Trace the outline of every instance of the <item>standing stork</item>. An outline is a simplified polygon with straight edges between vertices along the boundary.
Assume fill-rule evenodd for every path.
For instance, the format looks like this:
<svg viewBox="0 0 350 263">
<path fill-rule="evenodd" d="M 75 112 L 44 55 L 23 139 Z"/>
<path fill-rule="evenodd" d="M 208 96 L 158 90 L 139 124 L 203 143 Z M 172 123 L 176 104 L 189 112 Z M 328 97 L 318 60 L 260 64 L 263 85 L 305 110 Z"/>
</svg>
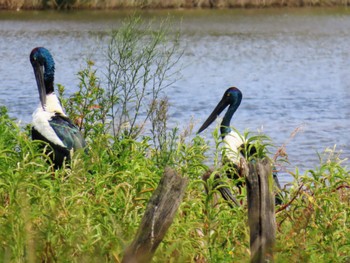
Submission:
<svg viewBox="0 0 350 263">
<path fill-rule="evenodd" d="M 255 147 L 244 147 L 245 141 L 243 137 L 230 127 L 231 120 L 234 114 L 240 105 L 242 98 L 242 92 L 238 88 L 234 87 L 229 87 L 225 92 L 221 100 L 207 119 L 200 128 L 197 133 L 204 131 L 210 124 L 214 122 L 221 112 L 227 107 L 228 108 L 224 116 L 220 126 L 220 131 L 221 135 L 224 145 L 223 149 L 224 161 L 229 163 L 230 168 L 227 172 L 228 177 L 236 179 L 240 177 L 240 173 L 239 169 L 240 165 L 240 159 L 246 156 L 251 156 L 256 153 Z M 219 188 L 220 191 L 224 198 L 227 200 L 228 189 L 224 188 Z M 277 177 L 277 173 L 273 172 L 273 177 L 276 185 L 280 190 L 280 185 Z M 279 196 L 276 196 L 276 203 L 280 205 L 281 201 Z M 241 187 L 240 182 L 237 186 Z M 244 151 L 247 150 L 247 153 Z"/>
<path fill-rule="evenodd" d="M 30 59 L 34 72 L 39 93 L 40 103 L 38 107 L 34 112 L 32 118 L 32 139 L 44 141 L 52 147 L 53 151 L 50 155 L 56 169 L 61 167 L 65 159 L 68 160 L 71 158 L 72 151 L 84 148 L 86 143 L 80 131 L 66 115 L 63 110 L 60 102 L 54 91 L 54 82 L 55 64 L 52 56 L 46 48 L 40 47 L 35 47 L 30 54 Z"/>
</svg>

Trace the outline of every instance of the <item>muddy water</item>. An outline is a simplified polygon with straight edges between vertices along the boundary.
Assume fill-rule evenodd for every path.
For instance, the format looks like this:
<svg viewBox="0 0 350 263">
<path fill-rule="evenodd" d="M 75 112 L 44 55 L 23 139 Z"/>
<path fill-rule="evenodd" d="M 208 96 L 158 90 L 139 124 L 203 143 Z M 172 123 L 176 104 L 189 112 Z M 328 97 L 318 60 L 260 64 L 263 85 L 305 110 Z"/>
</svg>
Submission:
<svg viewBox="0 0 350 263">
<path fill-rule="evenodd" d="M 328 147 L 332 148 L 336 144 L 344 159 L 350 157 L 350 73 L 350 11 L 339 9 L 316 9 L 217 10 L 193 10 L 143 12 L 142 16 L 161 18 L 170 13 L 176 21 L 182 19 L 182 34 L 181 43 L 185 50 L 180 62 L 182 66 L 181 79 L 167 89 L 167 94 L 171 103 L 171 123 L 182 126 L 188 124 L 193 117 L 197 129 L 216 105 L 227 87 L 236 85 L 243 93 L 243 102 L 233 118 L 232 124 L 239 130 L 262 131 L 271 137 L 275 145 L 286 143 L 290 164 L 287 168 L 293 170 L 296 165 L 302 172 L 319 164 L 317 152 L 321 153 Z M 71 92 L 75 91 L 78 81 L 76 73 L 84 67 L 86 58 L 92 58 L 99 67 L 103 68 L 106 60 L 103 54 L 106 38 L 100 36 L 120 26 L 122 21 L 129 13 L 113 11 L 114 12 L 79 12 L 61 13 L 39 12 L 0 12 L 0 104 L 8 107 L 11 115 L 25 123 L 31 122 L 31 114 L 38 104 L 38 97 L 33 74 L 28 58 L 31 48 L 38 46 L 44 46 L 50 49 L 56 61 L 56 82 L 65 86 Z M 301 131 L 290 140 L 290 136 L 297 127 L 301 127 Z M 203 134 L 210 141 L 212 128 Z M 282 181 L 288 182 L 291 178 L 285 175 Z"/>
</svg>

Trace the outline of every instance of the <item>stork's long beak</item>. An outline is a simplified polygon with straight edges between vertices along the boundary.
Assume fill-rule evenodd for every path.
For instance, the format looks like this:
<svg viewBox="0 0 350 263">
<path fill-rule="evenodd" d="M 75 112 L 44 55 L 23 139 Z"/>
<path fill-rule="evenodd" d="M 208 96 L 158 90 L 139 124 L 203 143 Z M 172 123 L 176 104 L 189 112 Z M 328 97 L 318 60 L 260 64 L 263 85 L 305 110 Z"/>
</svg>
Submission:
<svg viewBox="0 0 350 263">
<path fill-rule="evenodd" d="M 37 65 L 33 65 L 33 68 L 36 80 L 39 93 L 39 96 L 43 109 L 45 109 L 46 103 L 46 89 L 44 79 L 44 66 L 40 66 L 39 64 Z"/>
<path fill-rule="evenodd" d="M 215 121 L 218 116 L 229 104 L 224 96 L 221 100 L 210 115 L 200 128 L 197 133 L 199 133 L 206 129 L 209 125 Z"/>
</svg>

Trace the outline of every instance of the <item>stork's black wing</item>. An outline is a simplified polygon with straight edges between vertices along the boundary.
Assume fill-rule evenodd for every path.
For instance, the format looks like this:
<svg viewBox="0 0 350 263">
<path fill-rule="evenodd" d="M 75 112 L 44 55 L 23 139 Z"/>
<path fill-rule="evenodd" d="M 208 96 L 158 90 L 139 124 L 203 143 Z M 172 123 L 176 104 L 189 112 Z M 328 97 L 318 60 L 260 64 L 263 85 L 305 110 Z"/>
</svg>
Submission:
<svg viewBox="0 0 350 263">
<path fill-rule="evenodd" d="M 85 147 L 86 143 L 80 131 L 77 126 L 73 124 L 71 120 L 68 117 L 60 115 L 61 114 L 56 114 L 56 115 L 52 117 L 50 121 L 49 120 L 50 125 L 66 147 L 70 150 L 71 149 L 77 150 Z"/>
</svg>

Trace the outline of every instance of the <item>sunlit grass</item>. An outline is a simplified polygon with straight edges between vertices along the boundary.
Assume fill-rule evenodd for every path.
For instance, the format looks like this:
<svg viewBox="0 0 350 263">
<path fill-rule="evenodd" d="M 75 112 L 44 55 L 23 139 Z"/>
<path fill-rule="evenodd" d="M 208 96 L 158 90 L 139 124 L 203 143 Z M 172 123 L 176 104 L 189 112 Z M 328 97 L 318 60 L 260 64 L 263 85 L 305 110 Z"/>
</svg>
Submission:
<svg viewBox="0 0 350 263">
<path fill-rule="evenodd" d="M 111 144 L 109 139 L 102 135 L 91 144 L 88 156 L 77 155 L 72 160 L 69 168 L 53 171 L 45 156 L 28 137 L 7 115 L 3 108 L 0 123 L 1 134 L 0 145 L 1 174 L 0 179 L 0 213 L 1 241 L 0 258 L 2 262 L 34 262 L 51 260 L 77 262 L 118 262 L 122 257 L 124 249 L 134 236 L 146 205 L 162 174 L 163 170 L 152 156 L 148 140 L 136 141 L 132 140 L 116 141 Z M 330 151 L 328 157 L 323 155 L 321 165 L 302 174 L 293 173 L 294 179 L 285 195 L 285 205 L 277 207 L 277 222 L 278 226 L 275 256 L 278 263 L 292 258 L 294 262 L 348 262 L 350 252 L 349 218 L 350 212 L 350 185 L 349 172 L 334 151 Z M 155 262 L 175 261 L 180 262 L 249 262 L 249 234 L 246 205 L 231 208 L 226 202 L 219 198 L 213 187 L 213 180 L 203 181 L 200 177 L 207 168 L 201 164 L 204 152 L 207 148 L 203 141 L 198 138 L 186 144 L 178 143 L 172 165 L 191 180 L 175 220 L 155 256 Z M 242 200 L 246 200 L 243 192 Z M 208 194 L 203 189 L 209 189 Z"/>
</svg>

